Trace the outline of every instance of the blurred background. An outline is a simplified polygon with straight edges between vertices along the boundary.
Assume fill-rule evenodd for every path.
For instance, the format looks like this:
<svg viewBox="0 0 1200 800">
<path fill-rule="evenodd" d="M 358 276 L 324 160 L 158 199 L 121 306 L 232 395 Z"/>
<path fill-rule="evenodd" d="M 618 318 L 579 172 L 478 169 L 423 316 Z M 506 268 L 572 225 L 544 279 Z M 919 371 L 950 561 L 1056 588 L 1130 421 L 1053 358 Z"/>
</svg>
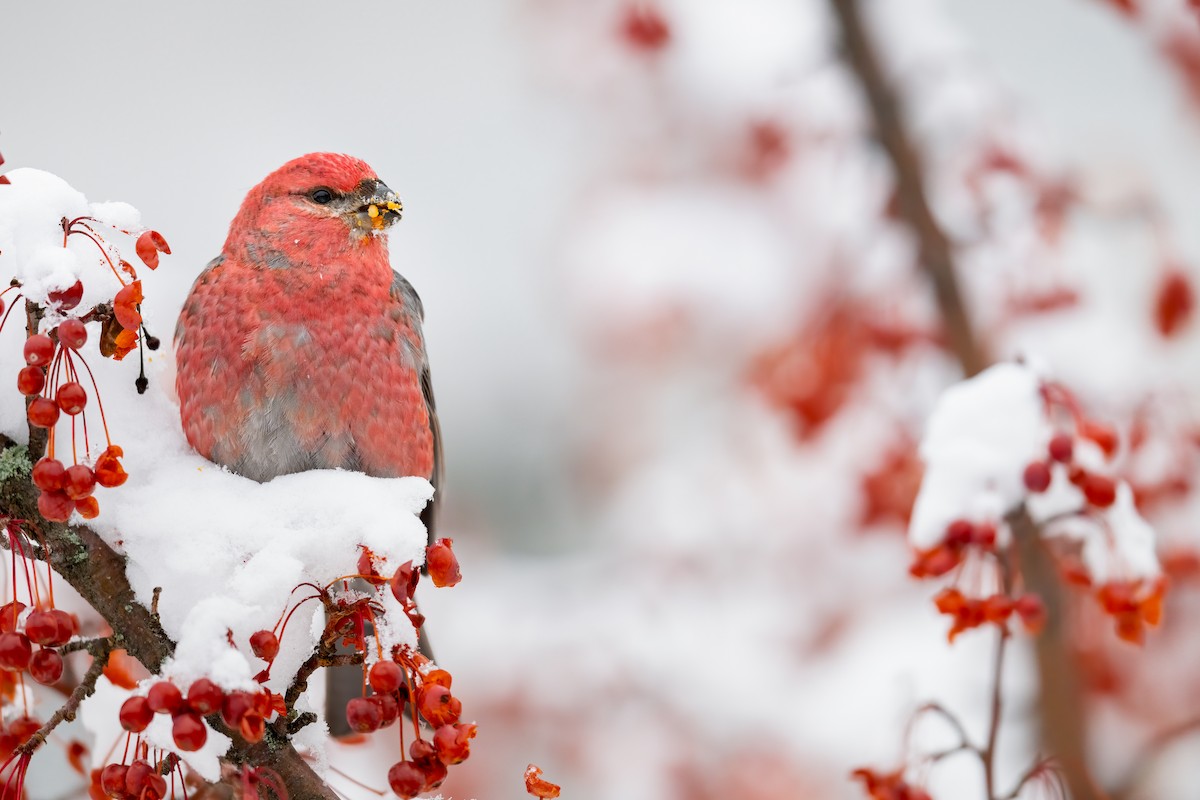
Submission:
<svg viewBox="0 0 1200 800">
<path fill-rule="evenodd" d="M 573 799 L 766 800 L 862 797 L 847 775 L 857 765 L 914 766 L 936 798 L 979 797 L 978 765 L 952 758 L 927 771 L 904 743 L 906 719 L 926 699 L 956 708 L 974 735 L 984 726 L 990 633 L 967 634 L 949 648 L 928 587 L 910 579 L 904 531 L 922 469 L 915 448 L 934 397 L 959 377 L 909 231 L 897 215 L 890 163 L 874 141 L 858 78 L 840 58 L 838 29 L 827 0 L 510 0 L 338 5 L 309 2 L 53 4 L 15 0 L 0 15 L 0 146 L 9 167 L 31 166 L 55 172 L 93 199 L 125 199 L 170 240 L 174 255 L 145 280 L 150 329 L 167 340 L 190 283 L 219 248 L 244 193 L 275 167 L 306 151 L 337 150 L 363 157 L 404 200 L 406 217 L 391 236 L 393 263 L 421 292 L 448 465 L 444 535 L 454 538 L 466 579 L 456 588 L 422 595 L 434 643 L 479 731 L 471 760 L 442 787 L 450 797 L 521 798 L 523 767 L 532 760 Z M 1136 442 L 1122 459 L 1174 582 L 1166 625 L 1140 651 L 1113 643 L 1100 622 L 1081 632 L 1098 781 L 1115 786 L 1132 767 L 1137 744 L 1200 712 L 1194 636 L 1195 469 L 1200 342 L 1191 318 L 1193 266 L 1200 257 L 1200 23 L 1186 0 L 862 0 L 873 39 L 922 156 L 934 213 L 954 244 L 972 319 L 995 356 L 1037 359 Z M 1000 782 L 1011 786 L 1032 756 L 1030 653 L 1020 646 L 1007 674 Z M 1190 798 L 1200 776 L 1195 747 L 1182 740 L 1148 771 L 1145 797 Z"/>
</svg>

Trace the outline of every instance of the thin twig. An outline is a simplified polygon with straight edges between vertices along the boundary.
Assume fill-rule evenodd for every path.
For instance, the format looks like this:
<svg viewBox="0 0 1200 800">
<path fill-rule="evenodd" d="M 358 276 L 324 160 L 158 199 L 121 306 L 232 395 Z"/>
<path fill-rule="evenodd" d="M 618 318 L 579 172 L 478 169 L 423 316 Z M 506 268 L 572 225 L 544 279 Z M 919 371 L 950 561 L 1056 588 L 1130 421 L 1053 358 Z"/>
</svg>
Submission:
<svg viewBox="0 0 1200 800">
<path fill-rule="evenodd" d="M 95 656 L 91 665 L 79 683 L 62 706 L 26 742 L 15 749 L 16 754 L 32 755 L 46 740 L 48 736 L 60 723 L 73 721 L 82 702 L 93 694 L 98 680 L 106 663 L 107 651 Z"/>
</svg>

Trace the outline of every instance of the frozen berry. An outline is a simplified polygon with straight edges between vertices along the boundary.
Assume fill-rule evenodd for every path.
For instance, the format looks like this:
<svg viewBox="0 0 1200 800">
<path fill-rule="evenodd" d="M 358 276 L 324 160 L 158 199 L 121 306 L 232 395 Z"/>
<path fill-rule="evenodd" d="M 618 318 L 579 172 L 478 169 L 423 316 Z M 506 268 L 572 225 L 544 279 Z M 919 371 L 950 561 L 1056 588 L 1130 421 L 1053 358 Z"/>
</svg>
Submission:
<svg viewBox="0 0 1200 800">
<path fill-rule="evenodd" d="M 32 480 L 37 487 L 44 491 L 53 491 L 64 488 L 66 477 L 65 468 L 62 462 L 48 457 L 42 457 L 34 466 L 32 472 Z"/>
<path fill-rule="evenodd" d="M 1114 503 L 1116 496 L 1116 486 L 1114 480 L 1106 476 L 1093 474 L 1089 474 L 1083 481 L 1081 488 L 1087 500 L 1090 504 L 1099 508 L 1106 508 Z"/>
<path fill-rule="evenodd" d="M 402 668 L 396 663 L 392 661 L 381 661 L 372 666 L 369 673 L 369 682 L 372 689 L 378 694 L 386 694 L 396 691 L 402 683 L 404 674 Z"/>
<path fill-rule="evenodd" d="M 279 642 L 277 636 L 270 631 L 264 630 L 260 630 L 251 635 L 250 640 L 251 649 L 258 658 L 270 662 L 275 658 L 279 650 Z"/>
<path fill-rule="evenodd" d="M 59 340 L 63 345 L 73 350 L 77 350 L 85 344 L 87 340 L 87 332 L 86 325 L 78 319 L 72 318 L 68 318 L 58 325 L 57 329 Z"/>
<path fill-rule="evenodd" d="M 159 681 L 150 688 L 147 697 L 149 706 L 153 712 L 175 714 L 182 706 L 183 699 L 180 689 L 169 681 Z"/>
<path fill-rule="evenodd" d="M 388 783 L 395 794 L 402 798 L 413 798 L 424 790 L 426 782 L 425 774 L 412 762 L 402 761 L 392 766 L 388 773 Z"/>
<path fill-rule="evenodd" d="M 218 685 L 208 678 L 200 678 L 193 683 L 188 690 L 187 699 L 189 708 L 198 713 L 204 715 L 220 711 L 224 698 L 224 692 Z"/>
<path fill-rule="evenodd" d="M 443 538 L 426 548 L 426 562 L 428 573 L 435 586 L 440 587 L 452 587 L 461 581 L 461 571 L 456 557 L 452 550 L 452 539 Z"/>
<path fill-rule="evenodd" d="M 200 716 L 194 713 L 182 713 L 175 716 L 173 720 L 172 735 L 177 746 L 183 751 L 194 751 L 200 749 L 204 744 L 207 738 L 207 730 Z"/>
</svg>

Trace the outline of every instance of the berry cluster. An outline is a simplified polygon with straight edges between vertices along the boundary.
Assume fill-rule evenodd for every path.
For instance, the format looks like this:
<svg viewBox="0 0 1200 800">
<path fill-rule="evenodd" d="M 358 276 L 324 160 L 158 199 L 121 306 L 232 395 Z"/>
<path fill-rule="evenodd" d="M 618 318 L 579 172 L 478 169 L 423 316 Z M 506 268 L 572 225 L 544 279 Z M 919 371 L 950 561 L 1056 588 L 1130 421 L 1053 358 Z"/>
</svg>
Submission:
<svg viewBox="0 0 1200 800">
<path fill-rule="evenodd" d="M 120 709 L 119 717 L 122 727 L 131 734 L 140 734 L 149 726 L 156 714 L 170 715 L 172 719 L 172 734 L 175 744 L 180 751 L 194 751 L 203 747 L 207 739 L 207 730 L 202 717 L 219 713 L 224 723 L 237 732 L 248 742 L 255 743 L 263 739 L 267 719 L 275 712 L 281 710 L 281 698 L 267 691 L 258 692 L 236 691 L 226 692 L 209 678 L 200 678 L 191 684 L 185 697 L 181 689 L 169 680 L 161 680 L 152 685 L 145 696 L 135 696 L 127 699 Z"/>
<path fill-rule="evenodd" d="M 135 756 L 130 762 L 127 741 L 126 752 L 120 763 L 109 763 L 101 769 L 92 771 L 89 792 L 90 800 L 162 800 L 176 797 L 176 783 L 182 790 L 183 797 L 187 797 L 185 778 L 181 762 L 175 754 L 164 754 L 157 750 L 152 750 L 145 742 L 139 742 L 133 747 Z"/>
<path fill-rule="evenodd" d="M 88 217 L 62 220 L 64 248 L 72 236 L 80 236 L 94 244 L 122 286 L 109 307 L 103 304 L 79 315 L 78 310 L 85 289 L 80 279 L 65 289 L 49 292 L 46 306 L 36 316 L 58 321 L 42 332 L 31 333 L 24 345 L 25 366 L 17 374 L 17 389 L 26 399 L 28 420 L 31 426 L 48 430 L 46 454 L 34 467 L 33 480 L 40 491 L 38 510 L 49 521 L 66 522 L 74 510 L 87 520 L 98 516 L 99 504 L 94 495 L 95 487 L 115 488 L 128 478 L 121 464 L 122 449 L 111 441 L 96 382 L 82 351 L 89 338 L 86 322 L 101 321 L 100 353 L 120 360 L 140 342 L 142 289 L 133 267 L 100 232 L 98 220 Z M 85 372 L 96 399 L 107 448 L 90 465 L 80 462 L 80 436 L 84 455 L 91 451 L 88 421 L 89 393 L 82 380 Z M 167 242 L 155 231 L 143 231 L 134 244 L 139 258 L 152 269 L 158 266 L 159 253 L 171 253 Z M 55 457 L 57 424 L 64 413 L 71 421 L 71 463 L 69 467 Z M 3 295 L 21 288 L 16 284 L 0 294 L 0 311 L 4 311 Z M 7 313 L 11 313 L 23 295 L 17 293 Z M 157 340 L 146 336 L 148 347 L 157 347 Z M 138 381 L 139 390 L 144 389 L 144 374 Z"/>
</svg>

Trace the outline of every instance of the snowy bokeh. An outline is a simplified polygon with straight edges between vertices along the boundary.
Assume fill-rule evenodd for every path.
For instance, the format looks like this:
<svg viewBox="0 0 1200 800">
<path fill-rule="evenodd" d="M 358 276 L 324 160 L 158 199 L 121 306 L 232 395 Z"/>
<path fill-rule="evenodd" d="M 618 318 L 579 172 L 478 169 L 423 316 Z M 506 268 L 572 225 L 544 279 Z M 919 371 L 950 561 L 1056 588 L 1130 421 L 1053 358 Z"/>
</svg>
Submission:
<svg viewBox="0 0 1200 800">
<path fill-rule="evenodd" d="M 953 240 L 971 318 L 1012 381 L 960 418 L 931 415 L 958 380 L 911 233 L 896 215 L 892 179 L 854 76 L 842 63 L 827 2 L 548 0 L 390 5 L 336 14 L 315 3 L 194 4 L 149 10 L 126 4 L 61 9 L 23 0 L 0 12 L 8 36 L 0 57 L 0 151 L 16 186 L 25 167 L 49 171 L 94 200 L 128 200 L 174 251 L 143 278 L 147 327 L 167 343 L 190 283 L 219 248 L 244 192 L 274 168 L 304 151 L 346 151 L 364 159 L 404 198 L 405 218 L 390 235 L 393 264 L 421 293 L 447 464 L 441 535 L 453 536 L 465 578 L 455 589 L 419 590 L 434 645 L 479 732 L 470 761 L 450 773 L 446 796 L 518 799 L 529 761 L 578 800 L 636 797 L 701 800 L 863 797 L 851 769 L 910 767 L 936 799 L 981 797 L 977 764 L 953 758 L 928 769 L 913 755 L 953 744 L 934 720 L 923 720 L 903 749 L 909 715 L 930 699 L 956 710 L 975 739 L 985 735 L 991 632 L 970 631 L 949 647 L 928 586 L 908 576 L 912 545 L 929 547 L 958 515 L 1001 516 L 1026 493 L 1020 473 L 1052 433 L 1037 406 L 1037 374 L 1070 387 L 1090 415 L 1116 426 L 1123 446 L 1113 459 L 1082 453 L 1120 481 L 1106 524 L 1124 537 L 1071 528 L 1096 579 L 1169 574 L 1167 621 L 1137 653 L 1089 618 L 1086 635 L 1098 776 L 1109 786 L 1121 780 L 1140 741 L 1200 711 L 1200 680 L 1183 667 L 1200 655 L 1187 627 L 1200 610 L 1187 559 L 1200 545 L 1195 533 L 1200 334 L 1190 316 L 1164 334 L 1163 285 L 1176 270 L 1194 283 L 1200 258 L 1200 131 L 1186 2 L 1154 0 L 1136 20 L 1098 0 L 864 0 L 887 70 L 903 97 L 937 219 Z M 135 395 L 136 357 L 99 366 L 130 483 L 105 495 L 97 526 L 112 542 L 153 556 L 129 576 L 142 597 L 160 585 L 163 623 L 182 638 L 180 672 L 221 655 L 207 648 L 222 625 L 239 640 L 280 613 L 287 592 L 326 556 L 329 577 L 353 571 L 355 541 L 403 560 L 420 552 L 418 513 L 429 485 L 320 472 L 255 486 L 191 454 L 178 427 L 169 347 L 149 358 L 150 393 Z M 998 775 L 1010 787 L 1034 755 L 1035 672 L 1028 638 L 1016 637 L 1008 673 Z M 331 745 L 337 787 L 353 798 L 382 787 L 395 742 Z M 1184 800 L 1198 776 L 1193 759 L 1171 757 L 1154 774 L 1155 797 Z M 1053 519 L 1080 499 L 1058 472 L 1053 491 L 1029 500 L 1039 519 Z M 80 267 L 65 252 L 31 258 L 48 290 Z M 0 337 L 0 380 L 21 357 L 12 325 Z M 302 659 L 302 642 L 286 640 L 274 686 Z M 131 206 L 91 206 L 92 214 L 136 226 Z M 19 434 L 21 409 L 0 403 L 0 428 Z M 230 685 L 254 674 L 253 664 L 227 664 Z M 0 266 L 20 253 L 21 242 L 0 240 Z M 61 786 L 32 797 L 72 796 L 67 770 Z M 111 717 L 117 701 L 104 692 L 94 702 Z M 1000 463 L 979 453 L 1000 444 Z"/>
</svg>

